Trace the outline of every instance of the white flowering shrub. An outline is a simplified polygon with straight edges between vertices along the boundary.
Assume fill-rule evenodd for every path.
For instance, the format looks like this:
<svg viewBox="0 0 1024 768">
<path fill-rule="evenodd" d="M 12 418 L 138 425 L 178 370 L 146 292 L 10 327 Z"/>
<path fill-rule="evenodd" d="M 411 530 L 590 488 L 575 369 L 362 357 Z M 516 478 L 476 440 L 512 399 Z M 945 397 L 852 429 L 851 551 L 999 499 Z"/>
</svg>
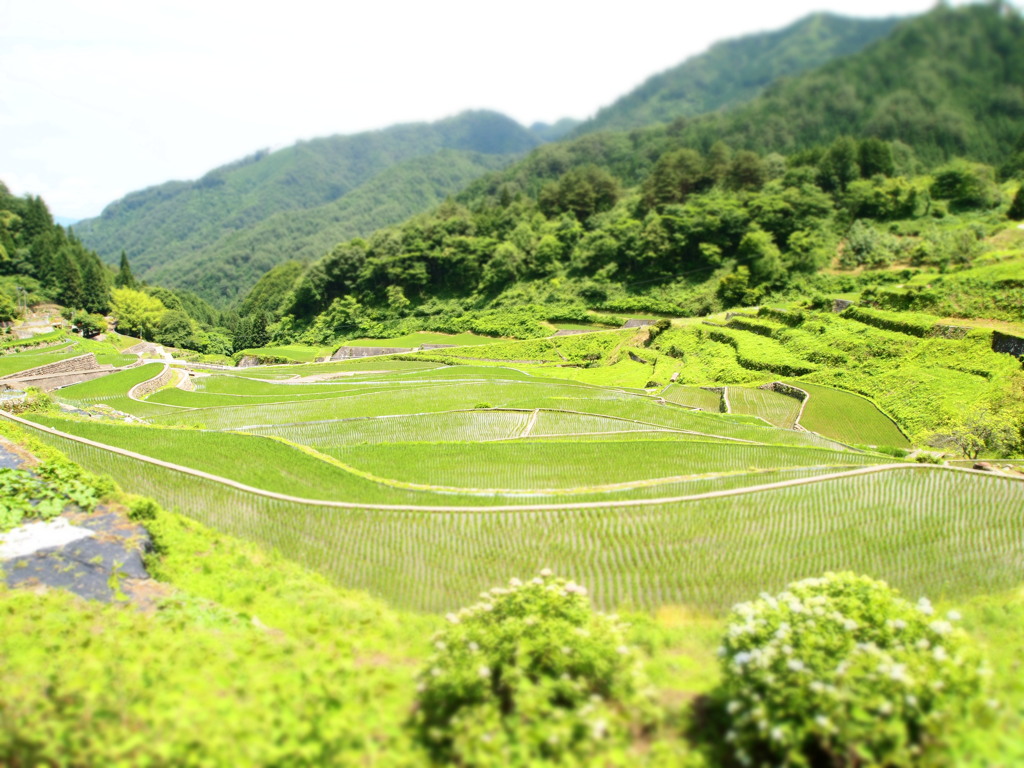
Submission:
<svg viewBox="0 0 1024 768">
<path fill-rule="evenodd" d="M 935 742 L 943 726 L 965 715 L 979 696 L 984 672 L 964 633 L 952 624 L 960 617 L 954 612 L 939 618 L 926 598 L 912 605 L 884 583 L 848 573 L 831 574 L 794 583 L 783 592 L 734 607 L 723 647 L 723 693 L 729 730 L 725 736 L 739 762 L 745 765 L 800 766 L 902 766 L 916 764 L 923 750 Z"/>
<path fill-rule="evenodd" d="M 434 637 L 434 652 L 418 678 L 418 700 L 413 722 L 419 739 L 438 761 L 477 765 L 531 764 L 538 761 L 581 760 L 588 755 L 626 743 L 631 729 L 650 721 L 656 715 L 643 679 L 641 653 L 625 644 L 623 627 L 616 618 L 593 611 L 583 587 L 545 572 L 527 583 L 513 579 L 509 586 L 482 593 L 480 602 L 447 617 L 447 627 Z"/>
</svg>

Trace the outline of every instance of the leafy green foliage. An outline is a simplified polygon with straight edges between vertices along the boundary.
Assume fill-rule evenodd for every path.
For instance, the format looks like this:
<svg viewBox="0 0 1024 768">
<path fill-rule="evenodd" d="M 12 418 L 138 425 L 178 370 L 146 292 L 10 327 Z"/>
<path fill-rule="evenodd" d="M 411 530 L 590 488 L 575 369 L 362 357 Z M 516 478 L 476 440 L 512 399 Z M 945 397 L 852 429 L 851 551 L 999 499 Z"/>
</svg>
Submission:
<svg viewBox="0 0 1024 768">
<path fill-rule="evenodd" d="M 86 481 L 81 470 L 65 461 L 53 460 L 39 465 L 32 471 L 17 469 L 0 468 L 0 533 L 20 526 L 25 518 L 47 520 L 58 516 L 69 502 L 73 502 L 86 511 L 93 509 L 98 502 L 97 488 Z"/>
<path fill-rule="evenodd" d="M 958 161 L 935 171 L 931 192 L 934 198 L 949 201 L 951 211 L 993 207 L 999 201 L 999 191 L 995 181 L 993 169 L 988 166 Z"/>
<path fill-rule="evenodd" d="M 867 765 L 916 766 L 923 751 L 942 741 L 946 730 L 966 717 L 982 692 L 980 661 L 964 632 L 951 625 L 960 616 L 952 611 L 946 619 L 936 619 L 931 603 L 925 597 L 913 606 L 883 583 L 849 573 L 830 574 L 793 583 L 779 594 L 736 606 L 730 618 L 722 649 L 723 680 L 721 691 L 730 725 L 726 738 L 740 761 L 807 767 L 825 761 L 835 766 Z"/>
<path fill-rule="evenodd" d="M 166 311 L 164 304 L 157 298 L 143 292 L 125 288 L 115 288 L 112 293 L 112 311 L 120 332 L 152 340 Z"/>
<path fill-rule="evenodd" d="M 104 313 L 109 309 L 111 276 L 93 251 L 88 250 L 70 229 L 66 230 L 55 223 L 44 201 L 38 197 L 17 198 L 0 181 L 0 276 L 8 275 L 18 277 L 17 288 L 27 289 L 25 282 L 38 287 L 44 298 L 91 313 Z M 20 289 L 17 295 L 7 296 L 9 300 L 24 301 L 30 297 Z M 14 316 L 8 308 L 0 313 Z"/>
<path fill-rule="evenodd" d="M 545 572 L 525 584 L 514 578 L 508 588 L 496 588 L 482 594 L 480 603 L 448 615 L 449 626 L 434 636 L 435 649 L 419 676 L 418 706 L 414 718 L 417 737 L 439 761 L 478 765 L 528 764 L 540 760 L 584 760 L 611 744 L 628 745 L 631 730 L 652 719 L 654 711 L 643 675 L 639 649 L 626 645 L 624 626 L 614 618 L 591 611 L 585 588 Z"/>
<path fill-rule="evenodd" d="M 976 5 L 956 8 L 941 5 L 923 16 L 900 23 L 888 36 L 852 56 L 834 60 L 814 71 L 774 82 L 758 99 L 724 112 L 697 117 L 680 126 L 679 133 L 693 146 L 709 146 L 717 140 L 748 149 L 789 152 L 843 136 L 873 136 L 887 141 L 897 140 L 914 148 L 918 157 L 934 163 L 960 155 L 988 162 L 1002 161 L 1020 134 L 1021 37 L 1024 33 L 1024 22 L 1014 9 L 998 5 Z M 895 81 L 890 75 L 899 70 L 904 76 Z"/>
</svg>

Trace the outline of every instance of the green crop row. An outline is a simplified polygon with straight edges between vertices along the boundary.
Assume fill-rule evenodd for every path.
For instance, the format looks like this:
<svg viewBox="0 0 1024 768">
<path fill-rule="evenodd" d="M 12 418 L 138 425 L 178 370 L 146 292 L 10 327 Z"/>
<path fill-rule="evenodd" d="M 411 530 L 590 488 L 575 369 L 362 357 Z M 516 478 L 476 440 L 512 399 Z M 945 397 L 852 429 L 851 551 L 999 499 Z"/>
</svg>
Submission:
<svg viewBox="0 0 1024 768">
<path fill-rule="evenodd" d="M 77 356 L 78 352 L 67 347 L 59 347 L 50 349 L 34 350 L 0 356 L 0 376 L 5 376 Z"/>
<path fill-rule="evenodd" d="M 907 448 L 911 444 L 892 420 L 878 409 L 871 401 L 861 396 L 829 387 L 796 380 L 790 383 L 807 391 L 810 396 L 800 423 L 806 428 L 840 441 L 849 443 Z"/>
<path fill-rule="evenodd" d="M 1024 484 L 1010 479 L 935 469 L 915 468 L 825 481 L 724 498 L 614 509 L 447 514 L 330 508 L 290 503 L 256 495 L 48 435 L 41 435 L 84 466 L 98 469 L 217 529 L 272 547 L 341 583 L 383 597 L 400 607 L 444 612 L 465 604 L 494 581 L 495 562 L 506 572 L 527 574 L 548 566 L 588 586 L 599 607 L 652 607 L 682 603 L 717 613 L 758 591 L 777 591 L 791 580 L 843 568 L 876 575 L 911 595 L 926 594 L 952 598 L 1016 587 L 1024 545 L 1019 511 L 1024 503 Z"/>
<path fill-rule="evenodd" d="M 304 439 L 319 455 L 262 435 L 209 432 L 127 425 L 34 414 L 32 421 L 67 433 L 229 479 L 256 488 L 299 497 L 357 503 L 423 506 L 476 505 L 480 498 L 469 491 L 443 494 L 439 488 L 577 489 L 588 498 L 601 499 L 600 486 L 616 483 L 655 485 L 662 478 L 722 473 L 742 474 L 791 467 L 842 467 L 874 463 L 880 459 L 856 453 L 727 442 L 697 442 L 690 440 L 647 447 L 638 441 L 582 443 L 567 455 L 562 445 L 534 445 L 521 442 L 479 443 L 354 444 L 345 440 L 350 421 L 285 429 L 287 437 Z M 483 503 L 530 503 L 529 495 L 495 495 Z M 624 488 L 620 497 L 631 498 L 633 488 Z"/>
<path fill-rule="evenodd" d="M 672 384 L 659 395 L 667 400 L 685 406 L 716 413 L 721 409 L 722 398 L 720 393 L 696 387 L 676 384 Z"/>
<path fill-rule="evenodd" d="M 794 429 L 799 416 L 802 402 L 795 397 L 770 390 L 744 387 L 729 387 L 727 391 L 731 412 L 756 416 L 775 426 L 786 429 Z M 825 435 L 830 438 L 835 435 Z"/>
<path fill-rule="evenodd" d="M 403 442 L 472 441 L 506 439 L 520 436 L 530 420 L 531 412 L 479 410 L 475 411 L 412 415 L 397 418 L 388 416 L 350 419 L 342 421 L 324 421 L 290 425 L 253 428 L 247 431 L 255 434 L 279 436 L 293 442 L 324 450 L 349 445 Z"/>
<path fill-rule="evenodd" d="M 719 442 L 678 441 L 650 443 L 640 441 L 579 443 L 567 451 L 564 445 L 514 442 L 493 443 L 383 444 L 364 446 L 346 446 L 324 450 L 347 464 L 375 475 L 412 483 L 460 488 L 535 490 L 540 489 L 568 489 L 640 482 L 664 477 L 705 475 L 711 473 L 752 471 L 800 466 L 840 466 L 878 463 L 887 460 L 863 454 L 802 448 Z"/>
</svg>

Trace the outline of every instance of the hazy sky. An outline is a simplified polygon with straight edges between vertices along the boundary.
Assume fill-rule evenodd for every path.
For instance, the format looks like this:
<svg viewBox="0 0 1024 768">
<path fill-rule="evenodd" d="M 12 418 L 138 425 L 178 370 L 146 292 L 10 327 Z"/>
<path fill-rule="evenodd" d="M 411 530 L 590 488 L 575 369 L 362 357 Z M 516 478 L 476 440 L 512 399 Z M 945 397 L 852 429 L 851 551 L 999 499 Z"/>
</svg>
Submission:
<svg viewBox="0 0 1024 768">
<path fill-rule="evenodd" d="M 134 190 L 172 179 L 195 179 L 210 169 L 262 148 L 287 146 L 299 139 L 385 127 L 398 122 L 433 120 L 471 108 L 493 108 L 523 123 L 589 116 L 646 79 L 723 39 L 784 26 L 814 10 L 876 17 L 924 12 L 934 0 L 799 0 L 712 2 L 641 0 L 611 3 L 541 0 L 495 3 L 476 0 L 233 2 L 214 0 L 0 0 L 0 178 L 15 194 L 41 194 L 55 215 L 78 219 L 99 214 L 106 204 Z"/>
</svg>

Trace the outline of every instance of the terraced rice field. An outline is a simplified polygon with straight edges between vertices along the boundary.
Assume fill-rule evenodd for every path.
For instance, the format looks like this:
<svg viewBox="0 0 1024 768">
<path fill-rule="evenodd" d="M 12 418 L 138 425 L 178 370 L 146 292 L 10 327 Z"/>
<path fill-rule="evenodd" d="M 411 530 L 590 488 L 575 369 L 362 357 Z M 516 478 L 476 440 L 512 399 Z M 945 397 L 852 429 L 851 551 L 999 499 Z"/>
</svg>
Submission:
<svg viewBox="0 0 1024 768">
<path fill-rule="evenodd" d="M 940 595 L 949 599 L 1016 586 L 1024 559 L 1019 511 L 1024 503 L 1024 482 L 946 469 L 911 467 L 720 497 L 638 502 L 624 509 L 595 503 L 578 508 L 552 507 L 530 511 L 501 509 L 444 513 L 427 510 L 332 506 L 271 498 L 43 433 L 42 438 L 67 451 L 74 460 L 107 473 L 205 523 L 270 546 L 325 573 L 337 582 L 370 591 L 406 608 L 444 612 L 462 604 L 494 582 L 496 569 L 505 574 L 527 574 L 547 566 L 587 584 L 599 606 L 649 608 L 667 604 L 685 604 L 718 614 L 756 590 L 778 590 L 789 581 L 831 570 L 850 569 L 884 578 L 908 594 Z"/>
<path fill-rule="evenodd" d="M 717 413 L 721 410 L 722 397 L 720 393 L 703 389 L 699 387 L 671 384 L 661 393 L 661 397 L 671 402 L 684 406 Z"/>
<path fill-rule="evenodd" d="M 795 397 L 770 390 L 746 387 L 728 387 L 727 392 L 731 412 L 759 417 L 770 424 L 786 429 L 793 429 L 801 412 L 802 401 Z"/>
<path fill-rule="evenodd" d="M 820 404 L 811 419 L 825 435 L 754 422 L 753 415 L 790 428 L 800 401 L 774 392 L 730 386 L 729 398 L 745 417 L 693 410 L 668 398 L 694 395 L 693 387 L 669 387 L 659 394 L 571 382 L 501 367 L 397 365 L 394 370 L 316 364 L 196 375 L 194 391 L 163 389 L 141 402 L 127 396 L 132 387 L 164 370 L 162 365 L 143 366 L 60 391 L 60 397 L 81 407 L 107 405 L 146 418 L 150 426 L 36 413 L 27 428 L 77 461 L 208 524 L 277 548 L 347 586 L 366 589 L 402 607 L 441 612 L 465 603 L 496 580 L 549 567 L 589 585 L 600 606 L 649 608 L 680 602 L 718 614 L 742 597 L 831 569 L 851 569 L 884 578 L 906 592 L 953 597 L 1015 586 L 1024 563 L 1024 482 L 960 470 L 922 467 L 846 446 L 838 441 L 892 445 L 892 423 L 865 399 L 820 386 L 802 384 Z"/>
<path fill-rule="evenodd" d="M 911 444 L 892 420 L 878 409 L 872 402 L 858 395 L 824 386 L 798 381 L 790 382 L 811 394 L 801 420 L 803 427 L 836 440 L 856 444 L 900 447 L 907 448 Z"/>
</svg>

